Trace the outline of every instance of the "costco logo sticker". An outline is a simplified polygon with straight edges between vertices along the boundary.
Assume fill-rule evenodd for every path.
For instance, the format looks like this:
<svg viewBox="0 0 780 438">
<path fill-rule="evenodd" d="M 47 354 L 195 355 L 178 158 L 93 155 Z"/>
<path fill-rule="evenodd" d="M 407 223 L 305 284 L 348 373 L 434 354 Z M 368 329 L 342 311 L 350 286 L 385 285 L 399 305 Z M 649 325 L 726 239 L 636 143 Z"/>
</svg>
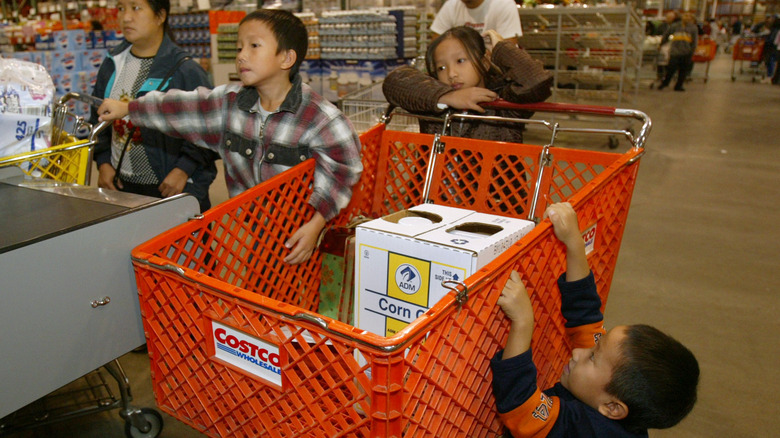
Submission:
<svg viewBox="0 0 780 438">
<path fill-rule="evenodd" d="M 590 227 L 586 231 L 582 233 L 585 245 L 585 249 L 586 255 L 591 253 L 595 248 L 595 240 L 597 232 L 597 224 L 595 223 Z"/>
<path fill-rule="evenodd" d="M 281 365 L 279 346 L 240 331 L 216 321 L 210 320 L 212 339 L 211 352 L 213 357 L 235 368 L 246 374 L 257 377 L 281 388 L 282 384 Z"/>
</svg>

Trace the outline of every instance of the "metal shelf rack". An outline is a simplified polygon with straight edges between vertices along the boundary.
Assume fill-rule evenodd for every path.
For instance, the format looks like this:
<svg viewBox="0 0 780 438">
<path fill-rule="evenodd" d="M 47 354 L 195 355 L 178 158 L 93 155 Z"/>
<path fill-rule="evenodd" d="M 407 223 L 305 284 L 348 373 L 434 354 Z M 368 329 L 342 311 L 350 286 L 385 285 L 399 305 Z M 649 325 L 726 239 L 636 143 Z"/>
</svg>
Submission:
<svg viewBox="0 0 780 438">
<path fill-rule="evenodd" d="M 518 8 L 523 28 L 523 36 L 519 38 L 519 45 L 554 72 L 553 100 L 571 102 L 586 100 L 619 106 L 634 100 L 639 87 L 644 29 L 641 20 L 635 11 L 629 6 L 608 7 Z"/>
</svg>

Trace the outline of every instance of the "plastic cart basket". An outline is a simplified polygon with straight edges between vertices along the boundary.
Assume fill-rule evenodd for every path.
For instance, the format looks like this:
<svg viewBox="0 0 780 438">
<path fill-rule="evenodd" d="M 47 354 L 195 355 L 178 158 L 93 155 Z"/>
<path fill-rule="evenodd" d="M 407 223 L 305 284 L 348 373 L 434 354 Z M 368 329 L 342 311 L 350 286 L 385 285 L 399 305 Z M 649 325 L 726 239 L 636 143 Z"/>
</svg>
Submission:
<svg viewBox="0 0 780 438">
<path fill-rule="evenodd" d="M 708 77 L 710 65 L 710 62 L 714 59 L 717 52 L 718 43 L 714 40 L 709 38 L 700 38 L 696 48 L 692 57 L 694 63 L 706 63 L 703 79 L 705 83 L 708 81 Z"/>
<path fill-rule="evenodd" d="M 157 404 L 159 408 L 211 437 L 494 437 L 502 432 L 491 390 L 490 360 L 506 341 L 508 322 L 495 303 L 512 268 L 521 272 L 531 294 L 537 325 L 532 343 L 542 387 L 557 380 L 569 351 L 555 281 L 564 268 L 565 250 L 554 236 L 548 219 L 540 222 L 533 231 L 463 283 L 451 283 L 451 293 L 393 337 L 378 336 L 316 313 L 322 256 L 316 253 L 307 263 L 293 267 L 283 263 L 285 238 L 312 215 L 306 205 L 313 178 L 314 160 L 309 160 L 207 211 L 202 218 L 181 225 L 135 248 L 132 252 Z M 561 111 L 641 118 L 644 123 L 638 135 L 620 131 L 635 144 L 627 153 L 597 152 L 390 131 L 381 123 L 362 135 L 364 171 L 348 207 L 332 223 L 342 225 L 357 215 L 377 217 L 430 200 L 436 203 L 513 216 L 518 209 L 538 218 L 546 205 L 535 205 L 532 194 L 545 202 L 570 201 L 578 213 L 580 227 L 594 242 L 589 256 L 604 304 L 608 295 L 641 156 L 651 122 L 641 112 L 599 107 L 538 104 L 521 106 L 536 111 Z M 516 181 L 507 181 L 505 169 L 521 163 L 523 172 L 512 171 Z M 566 128 L 536 120 L 556 133 Z M 585 130 L 613 134 L 615 130 Z"/>
<path fill-rule="evenodd" d="M 752 79 L 753 83 L 757 80 L 758 70 L 763 59 L 763 53 L 765 42 L 764 37 L 744 37 L 737 40 L 732 52 L 732 68 L 731 77 L 732 81 L 736 80 L 735 68 L 738 61 L 740 66 L 739 70 L 740 74 L 744 73 L 743 61 L 750 61 L 750 70 L 753 74 Z"/>
<path fill-rule="evenodd" d="M 81 117 L 68 112 L 67 102 L 74 99 L 90 103 L 96 103 L 94 98 L 76 93 L 68 93 L 60 99 L 55 107 L 52 125 L 51 147 L 35 151 L 0 158 L 0 167 L 14 165 L 19 167 L 25 174 L 37 177 L 52 179 L 61 182 L 88 185 L 90 181 L 92 149 L 96 142 L 98 134 L 106 127 L 110 126 L 108 122 L 101 123 L 93 127 Z M 72 135 L 80 132 L 88 132 L 88 138 L 79 141 Z"/>
</svg>

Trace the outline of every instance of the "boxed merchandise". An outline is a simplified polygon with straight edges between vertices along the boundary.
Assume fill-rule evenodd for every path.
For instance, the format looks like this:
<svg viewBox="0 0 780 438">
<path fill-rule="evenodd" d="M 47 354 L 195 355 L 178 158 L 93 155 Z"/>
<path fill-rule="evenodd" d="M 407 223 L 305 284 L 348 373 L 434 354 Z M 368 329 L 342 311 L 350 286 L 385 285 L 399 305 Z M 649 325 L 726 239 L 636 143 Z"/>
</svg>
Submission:
<svg viewBox="0 0 780 438">
<path fill-rule="evenodd" d="M 355 327 L 384 336 L 392 336 L 433 306 L 451 290 L 442 283 L 446 281 L 460 282 L 487 264 L 533 229 L 534 223 L 530 221 L 480 213 L 468 210 L 431 204 L 424 204 L 365 223 L 356 228 L 355 305 Z"/>
<path fill-rule="evenodd" d="M 81 67 L 83 71 L 95 70 L 99 69 L 99 68 L 107 54 L 107 50 L 103 49 L 89 49 L 81 52 Z"/>
<path fill-rule="evenodd" d="M 78 50 L 82 50 L 86 48 L 86 33 L 80 29 L 75 30 L 68 30 L 54 31 L 52 34 L 54 41 L 53 49 L 58 50 L 68 50 L 73 51 Z"/>
<path fill-rule="evenodd" d="M 0 138 L 0 157 L 18 154 L 46 148 L 50 146 L 49 136 L 50 122 L 54 92 L 54 87 L 51 77 L 41 65 L 16 59 L 0 59 L 0 132 L 8 134 Z"/>
<path fill-rule="evenodd" d="M 82 51 L 72 50 L 56 50 L 51 52 L 51 67 L 50 71 L 53 73 L 60 73 L 77 72 L 82 69 Z"/>
<path fill-rule="evenodd" d="M 120 45 L 123 39 L 123 35 L 119 32 L 112 30 L 107 30 L 103 32 L 103 36 L 105 48 L 110 49 L 119 45 Z"/>
<path fill-rule="evenodd" d="M 351 93 L 368 86 L 376 82 L 381 82 L 386 76 L 387 72 L 384 61 L 372 60 L 322 60 L 322 96 L 334 103 L 347 94 Z"/>
</svg>

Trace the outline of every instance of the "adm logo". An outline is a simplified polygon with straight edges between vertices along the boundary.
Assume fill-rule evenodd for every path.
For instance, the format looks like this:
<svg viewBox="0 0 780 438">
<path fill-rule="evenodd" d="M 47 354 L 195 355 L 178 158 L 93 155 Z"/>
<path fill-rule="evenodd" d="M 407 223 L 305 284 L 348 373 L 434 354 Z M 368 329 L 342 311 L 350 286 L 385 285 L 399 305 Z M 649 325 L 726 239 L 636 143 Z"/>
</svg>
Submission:
<svg viewBox="0 0 780 438">
<path fill-rule="evenodd" d="M 395 282 L 399 289 L 406 294 L 411 295 L 420 290 L 421 282 L 421 277 L 417 269 L 413 266 L 409 264 L 402 264 L 396 269 L 395 276 Z"/>
</svg>

